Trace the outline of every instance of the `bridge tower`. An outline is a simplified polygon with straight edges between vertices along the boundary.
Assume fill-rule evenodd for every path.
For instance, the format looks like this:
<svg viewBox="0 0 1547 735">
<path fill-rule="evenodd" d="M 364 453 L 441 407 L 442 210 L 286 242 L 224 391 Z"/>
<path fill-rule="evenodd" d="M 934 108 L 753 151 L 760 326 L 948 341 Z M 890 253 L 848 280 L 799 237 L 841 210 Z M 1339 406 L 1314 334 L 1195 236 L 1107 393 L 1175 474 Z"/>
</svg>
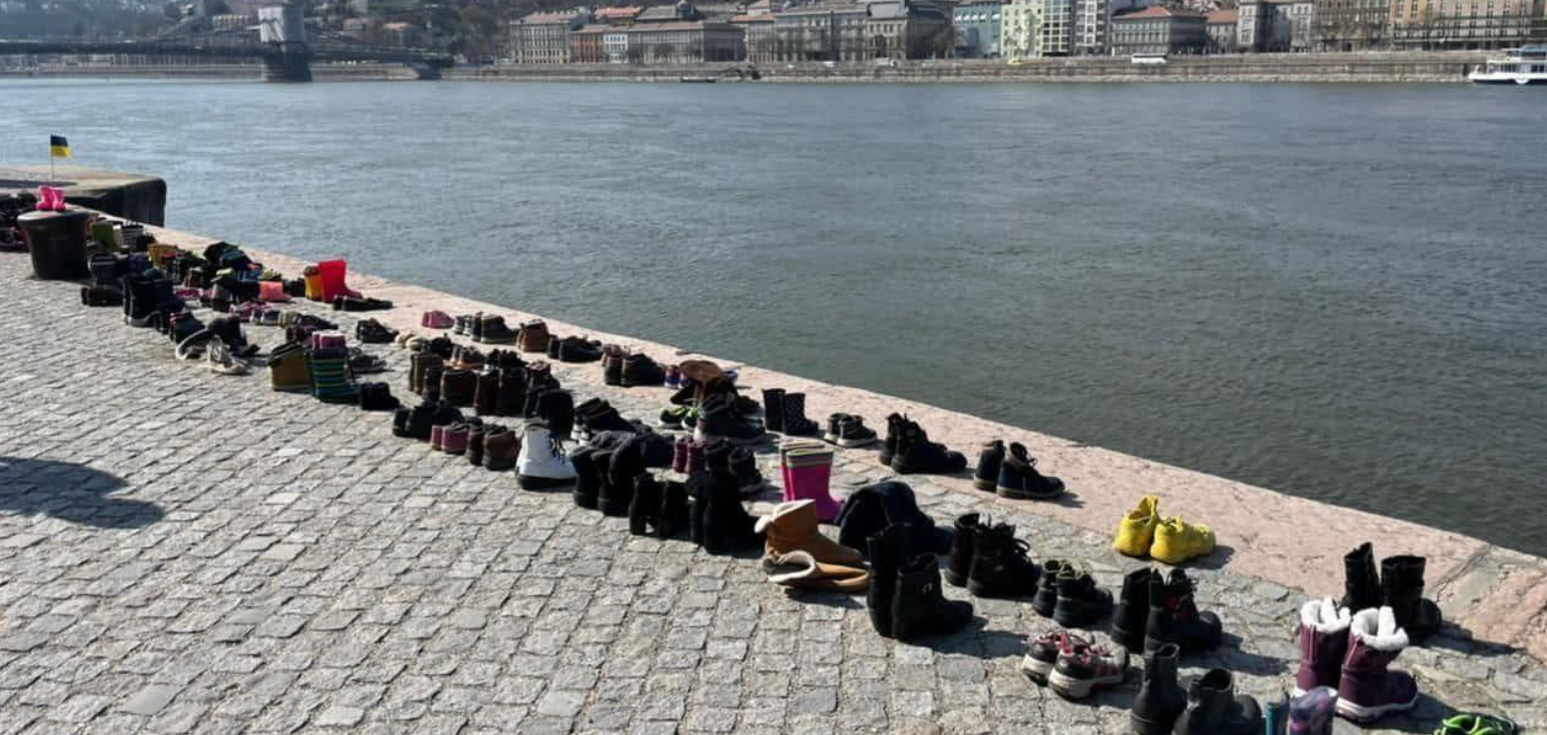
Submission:
<svg viewBox="0 0 1547 735">
<path fill-rule="evenodd" d="M 259 39 L 267 48 L 264 58 L 266 68 L 265 79 L 272 82 L 309 82 L 313 80 L 310 68 L 311 52 L 307 42 L 302 4 L 294 2 L 287 2 L 277 5 L 259 7 Z"/>
</svg>

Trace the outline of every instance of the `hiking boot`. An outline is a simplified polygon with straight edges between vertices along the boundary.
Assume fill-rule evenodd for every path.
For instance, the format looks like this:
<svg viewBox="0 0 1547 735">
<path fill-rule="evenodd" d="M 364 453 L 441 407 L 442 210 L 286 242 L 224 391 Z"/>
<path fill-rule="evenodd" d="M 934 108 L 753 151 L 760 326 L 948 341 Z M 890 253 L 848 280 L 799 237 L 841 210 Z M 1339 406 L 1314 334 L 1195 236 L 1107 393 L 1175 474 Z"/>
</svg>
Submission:
<svg viewBox="0 0 1547 735">
<path fill-rule="evenodd" d="M 1054 668 L 1048 678 L 1048 684 L 1057 693 L 1071 700 L 1086 699 L 1094 690 L 1121 684 L 1125 678 L 1128 660 L 1128 652 L 1120 648 L 1114 652 L 1086 640 L 1083 645 L 1071 646 L 1065 651 L 1061 651 Z"/>
<path fill-rule="evenodd" d="M 367 319 L 356 323 L 356 337 L 360 342 L 370 344 L 381 344 L 392 343 L 397 336 L 397 332 L 374 319 Z"/>
<path fill-rule="evenodd" d="M 477 377 L 475 373 L 468 370 L 452 368 L 443 371 L 440 378 L 439 393 L 442 400 L 451 405 L 459 407 L 472 407 L 476 395 Z"/>
<path fill-rule="evenodd" d="M 762 392 L 764 410 L 764 420 L 767 430 L 771 432 L 784 432 L 784 402 L 785 390 L 777 388 L 765 389 Z"/>
<path fill-rule="evenodd" d="M 894 458 L 900 438 L 907 429 L 916 425 L 904 416 L 893 412 L 887 418 L 887 432 L 878 459 L 881 464 L 889 466 Z"/>
<path fill-rule="evenodd" d="M 1348 608 L 1338 608 L 1330 598 L 1309 601 L 1302 606 L 1296 632 L 1301 658 L 1296 675 L 1294 695 L 1299 696 L 1320 687 L 1336 688 L 1340 683 L 1342 663 L 1347 651 L 1352 616 Z"/>
<path fill-rule="evenodd" d="M 541 320 L 534 320 L 521 324 L 518 340 L 519 349 L 524 352 L 547 352 L 550 337 L 546 324 Z"/>
<path fill-rule="evenodd" d="M 539 422 L 527 423 L 517 463 L 518 482 L 523 489 L 530 490 L 572 486 L 575 481 L 575 470 L 546 424 Z"/>
<path fill-rule="evenodd" d="M 763 427 L 757 420 L 745 417 L 736 412 L 732 404 L 732 398 L 725 394 L 716 394 L 705 401 L 700 408 L 700 416 L 697 423 L 695 435 L 701 442 L 719 438 L 738 445 L 754 444 L 762 440 L 765 435 Z"/>
<path fill-rule="evenodd" d="M 595 435 L 607 431 L 617 431 L 636 432 L 637 428 L 622 417 L 614 407 L 607 401 L 593 398 L 583 403 L 575 408 L 575 422 L 589 435 Z"/>
<path fill-rule="evenodd" d="M 622 358 L 621 377 L 621 386 L 626 387 L 651 387 L 664 385 L 665 371 L 652 358 L 644 354 L 633 354 Z"/>
<path fill-rule="evenodd" d="M 1068 631 L 1056 630 L 1042 634 L 1028 645 L 1028 653 L 1022 658 L 1021 669 L 1033 682 L 1044 686 L 1048 684 L 1049 678 L 1062 652 L 1073 650 L 1075 646 L 1089 645 L 1087 641 Z"/>
<path fill-rule="evenodd" d="M 485 365 L 486 359 L 483 353 L 475 347 L 470 346 L 456 345 L 453 349 L 450 366 L 454 368 L 471 371 L 482 369 Z"/>
<path fill-rule="evenodd" d="M 785 393 L 782 399 L 782 432 L 789 436 L 813 436 L 819 433 L 819 428 L 816 422 L 805 416 L 805 393 Z M 867 431 L 861 422 L 858 428 Z M 765 414 L 768 405 L 765 397 Z"/>
<path fill-rule="evenodd" d="M 485 315 L 480 318 L 477 330 L 473 337 L 475 341 L 487 344 L 514 344 L 519 333 L 506 324 L 503 317 L 498 315 Z"/>
<path fill-rule="evenodd" d="M 1333 718 L 1335 714 L 1338 696 L 1336 688 L 1326 687 L 1318 687 L 1296 697 L 1289 706 L 1287 735 L 1333 735 Z M 1491 735 L 1507 735 L 1501 731 L 1495 731 Z M 1478 732 L 1478 735 L 1490 735 L 1486 732 Z"/>
<path fill-rule="evenodd" d="M 602 349 L 601 365 L 603 372 L 604 385 L 622 386 L 622 371 L 623 365 L 622 361 L 626 354 L 622 347 L 615 345 L 605 345 Z"/>
<path fill-rule="evenodd" d="M 989 527 L 982 527 L 977 531 L 968 580 L 968 590 L 975 596 L 989 598 L 1016 598 L 1033 596 L 1039 588 L 1040 566 L 1029 557 L 1029 544 L 1015 537 L 1015 527 L 1002 523 Z"/>
<path fill-rule="evenodd" d="M 1145 651 L 1152 651 L 1170 642 L 1178 645 L 1183 655 L 1207 651 L 1219 646 L 1222 638 L 1222 626 L 1218 616 L 1211 612 L 1200 613 L 1197 609 L 1191 581 L 1182 569 L 1172 569 L 1165 579 L 1158 573 L 1151 575 L 1149 596 L 1150 606 L 1145 628 Z"/>
<path fill-rule="evenodd" d="M 1089 573 L 1071 566 L 1065 566 L 1057 575 L 1057 597 L 1052 616 L 1055 622 L 1065 628 L 1090 628 L 1097 621 L 1111 613 L 1113 605 L 1110 593 L 1099 588 Z"/>
<path fill-rule="evenodd" d="M 1145 654 L 1143 682 L 1133 701 L 1130 712 L 1130 724 L 1137 735 L 1171 735 L 1175 723 L 1188 705 L 1187 693 L 1179 686 L 1177 674 L 1179 649 L 1173 644 Z"/>
<path fill-rule="evenodd" d="M 1002 465 L 996 485 L 996 491 L 999 496 L 1010 499 L 1049 499 L 1057 497 L 1064 491 L 1064 484 L 1059 478 L 1042 476 L 1035 468 L 1036 460 L 1030 457 L 1025 447 L 1019 443 L 1012 443 Z"/>
<path fill-rule="evenodd" d="M 960 515 L 954 522 L 954 533 L 944 576 L 946 581 L 953 586 L 962 587 L 966 586 L 972 566 L 978 532 L 987 530 L 988 525 L 982 522 L 979 512 Z"/>
<path fill-rule="evenodd" d="M 1190 686 L 1190 704 L 1178 719 L 1173 729 L 1174 735 L 1258 735 L 1263 732 L 1263 727 L 1260 706 L 1249 696 L 1235 694 L 1233 676 L 1229 670 L 1216 668 L 1210 670 Z"/>
<path fill-rule="evenodd" d="M 976 489 L 994 493 L 1005 454 L 1005 446 L 1002 440 L 997 439 L 983 445 L 974 474 L 973 484 Z"/>
<path fill-rule="evenodd" d="M 1412 640 L 1423 641 L 1441 626 L 1442 614 L 1435 602 L 1423 597 L 1426 557 L 1404 555 L 1384 558 L 1381 564 L 1381 590 L 1385 605 L 1392 608 L 1398 627 L 1406 631 Z"/>
<path fill-rule="evenodd" d="M 500 377 L 500 371 L 493 369 L 486 369 L 475 374 L 475 389 L 473 405 L 475 413 L 480 416 L 495 415 L 498 400 Z"/>
<path fill-rule="evenodd" d="M 1348 649 L 1343 660 L 1338 689 L 1337 714 L 1358 723 L 1371 722 L 1387 714 L 1411 710 L 1418 701 L 1418 688 L 1411 674 L 1387 668 L 1409 644 L 1408 635 L 1398 626 L 1392 607 L 1365 609 L 1354 614 L 1349 629 Z"/>
<path fill-rule="evenodd" d="M 1115 642 L 1133 652 L 1144 651 L 1146 625 L 1150 612 L 1150 586 L 1152 577 L 1159 577 L 1158 573 L 1147 566 L 1133 571 L 1125 575 L 1113 619 L 1111 637 Z"/>
<path fill-rule="evenodd" d="M 865 447 L 875 443 L 876 439 L 876 433 L 864 425 L 863 418 L 856 415 L 837 413 L 829 416 L 827 431 L 824 436 L 825 441 L 847 448 Z"/>
<path fill-rule="evenodd" d="M 557 354 L 549 354 L 563 362 L 578 363 L 599 361 L 602 356 L 601 347 L 599 343 L 572 336 L 559 341 Z M 550 353 L 554 352 L 550 347 Z"/>
<path fill-rule="evenodd" d="M 926 473 L 931 474 L 953 474 L 966 469 L 967 460 L 961 453 L 949 450 L 942 444 L 930 441 L 923 428 L 915 424 L 909 427 L 899 439 L 889 466 L 898 474 Z"/>
<path fill-rule="evenodd" d="M 892 596 L 891 631 L 895 639 L 907 641 L 921 637 L 951 634 L 966 626 L 973 618 L 973 609 L 970 603 L 944 599 L 942 592 L 938 558 L 932 552 L 919 555 L 898 570 L 896 588 Z"/>
<path fill-rule="evenodd" d="M 833 541 L 820 532 L 816 504 L 809 499 L 778 504 L 771 513 L 757 519 L 753 529 L 765 535 L 765 554 L 775 556 L 801 551 L 811 554 L 817 562 L 855 567 L 862 567 L 864 563 L 861 552 Z"/>
<path fill-rule="evenodd" d="M 1138 558 L 1148 557 L 1160 519 L 1158 512 L 1158 497 L 1147 495 L 1141 498 L 1136 508 L 1124 516 L 1115 535 L 1113 548 L 1123 555 Z"/>
<path fill-rule="evenodd" d="M 1345 574 L 1345 594 L 1338 605 L 1355 612 L 1380 607 L 1383 602 L 1383 594 L 1381 582 L 1377 569 L 1372 544 L 1366 542 L 1344 556 Z"/>
<path fill-rule="evenodd" d="M 1153 542 L 1149 552 L 1151 557 L 1166 564 L 1178 565 L 1188 560 L 1209 555 L 1215 548 L 1216 540 L 1215 535 L 1211 528 L 1202 524 L 1187 524 L 1178 516 L 1162 520 L 1156 528 Z"/>
</svg>

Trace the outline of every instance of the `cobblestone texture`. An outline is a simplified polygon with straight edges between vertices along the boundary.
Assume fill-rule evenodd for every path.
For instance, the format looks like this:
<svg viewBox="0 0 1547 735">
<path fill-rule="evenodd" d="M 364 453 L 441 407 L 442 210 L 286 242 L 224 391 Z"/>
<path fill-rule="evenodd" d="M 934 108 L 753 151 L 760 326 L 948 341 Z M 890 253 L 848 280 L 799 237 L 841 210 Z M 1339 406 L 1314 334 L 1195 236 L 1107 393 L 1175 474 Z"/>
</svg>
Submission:
<svg viewBox="0 0 1547 735">
<path fill-rule="evenodd" d="M 623 521 L 576 508 L 566 495 L 522 492 L 511 474 L 494 474 L 390 434 L 389 417 L 268 390 L 266 374 L 223 378 L 173 358 L 164 337 L 124 326 L 116 310 L 83 308 L 70 284 L 33 282 L 24 256 L 2 255 L 0 273 L 8 289 L 0 324 L 0 582 L 0 733 L 513 733 L 1120 733 L 1140 676 L 1083 704 L 1069 703 L 1030 683 L 1017 669 L 1027 636 L 1051 627 L 1022 602 L 973 600 L 979 620 L 971 630 L 918 647 L 881 639 L 870 628 L 862 598 L 790 593 L 763 581 L 753 558 L 709 557 L 686 542 L 631 537 Z M 1388 719 L 1379 732 L 1427 732 L 1452 709 L 1506 712 L 1531 729 L 1547 728 L 1547 671 L 1529 655 L 1478 642 L 1441 636 L 1401 656 L 1427 693 L 1414 716 Z M 1299 593 L 1224 570 L 1195 570 L 1201 604 L 1222 616 L 1231 644 L 1216 654 L 1186 661 L 1187 671 L 1228 665 L 1246 692 L 1270 697 L 1288 686 L 1297 654 L 1290 631 Z M 1038 555 L 1086 559 L 1109 589 L 1138 562 L 1114 556 L 1104 538 L 1035 514 L 1032 504 L 1010 517 Z M 654 415 L 665 390 L 603 388 L 591 364 L 556 370 L 580 398 L 599 393 L 634 415 Z M 910 476 L 922 504 L 942 522 L 978 508 L 1003 516 L 1003 507 Z M 835 472 L 840 492 L 889 476 L 868 451 L 842 451 Z M 407 356 L 389 347 L 369 347 L 395 366 L 385 377 L 400 395 Z M 278 342 L 277 329 L 249 329 L 260 345 Z"/>
</svg>

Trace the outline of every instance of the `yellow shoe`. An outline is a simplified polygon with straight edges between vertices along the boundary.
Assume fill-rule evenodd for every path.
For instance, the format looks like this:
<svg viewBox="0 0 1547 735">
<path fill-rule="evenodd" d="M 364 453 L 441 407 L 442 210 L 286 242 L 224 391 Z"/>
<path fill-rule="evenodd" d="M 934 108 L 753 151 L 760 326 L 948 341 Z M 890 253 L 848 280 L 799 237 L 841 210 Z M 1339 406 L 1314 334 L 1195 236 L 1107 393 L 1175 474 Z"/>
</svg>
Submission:
<svg viewBox="0 0 1547 735">
<path fill-rule="evenodd" d="M 1117 531 L 1113 546 L 1120 553 L 1142 559 L 1149 554 L 1156 528 L 1159 522 L 1158 509 L 1158 497 L 1146 495 L 1139 502 L 1137 507 L 1123 518 Z"/>
<path fill-rule="evenodd" d="M 1149 551 L 1150 556 L 1156 560 L 1173 565 L 1180 564 L 1190 559 L 1210 554 L 1214 550 L 1216 542 L 1215 533 L 1206 525 L 1187 525 L 1179 516 L 1163 520 L 1155 531 L 1153 543 Z"/>
</svg>

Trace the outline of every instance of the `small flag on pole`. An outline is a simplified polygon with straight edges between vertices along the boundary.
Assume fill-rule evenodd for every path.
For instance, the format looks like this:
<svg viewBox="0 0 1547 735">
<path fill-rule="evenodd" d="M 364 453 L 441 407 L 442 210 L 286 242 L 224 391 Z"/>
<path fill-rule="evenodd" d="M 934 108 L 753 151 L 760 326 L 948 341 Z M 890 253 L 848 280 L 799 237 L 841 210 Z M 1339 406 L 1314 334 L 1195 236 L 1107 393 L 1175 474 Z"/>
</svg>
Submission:
<svg viewBox="0 0 1547 735">
<path fill-rule="evenodd" d="M 55 135 L 50 135 L 50 148 L 51 158 L 68 158 L 71 156 L 70 147 L 66 137 Z"/>
</svg>

